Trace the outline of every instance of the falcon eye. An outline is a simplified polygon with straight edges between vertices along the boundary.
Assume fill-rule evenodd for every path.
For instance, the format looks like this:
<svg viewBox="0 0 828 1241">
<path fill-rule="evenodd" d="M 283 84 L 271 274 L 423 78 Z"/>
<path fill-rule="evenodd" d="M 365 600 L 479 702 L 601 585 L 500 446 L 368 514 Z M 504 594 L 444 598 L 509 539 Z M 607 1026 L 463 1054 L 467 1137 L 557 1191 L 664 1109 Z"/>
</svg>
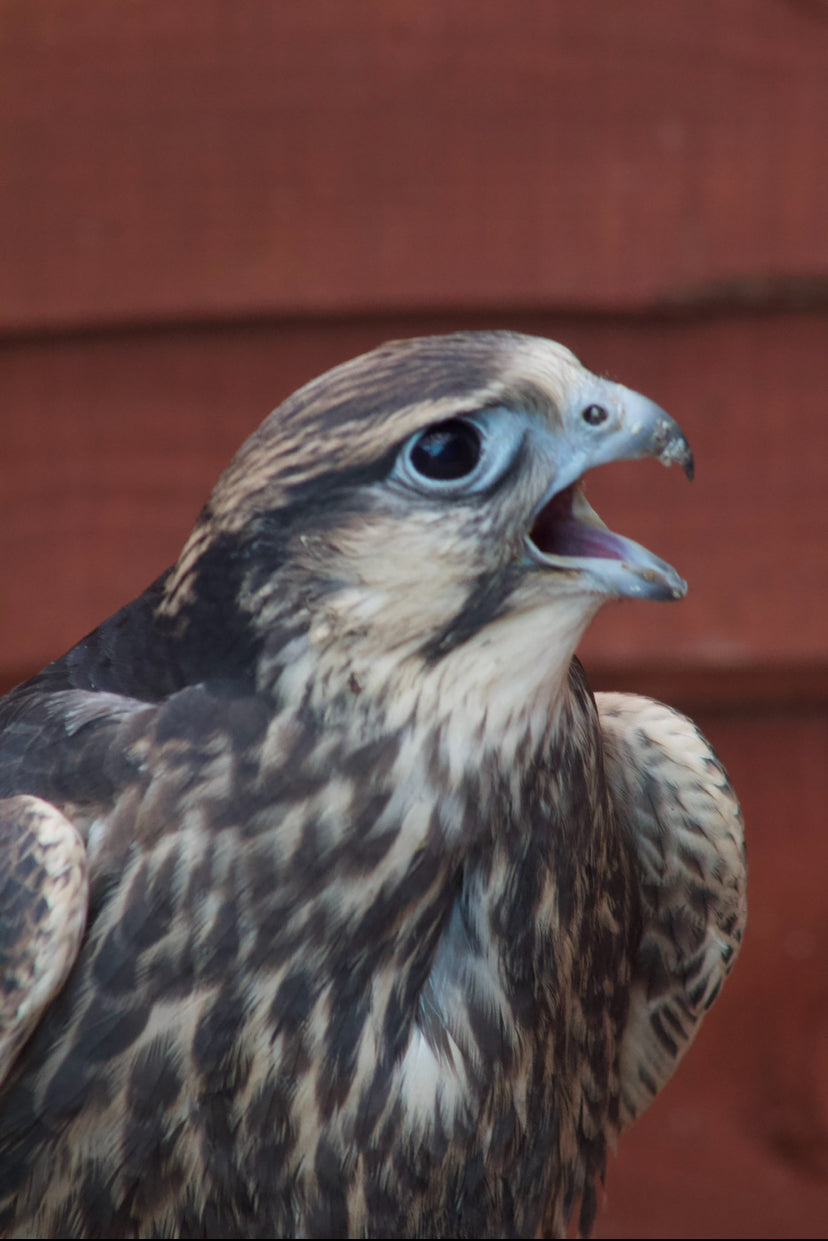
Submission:
<svg viewBox="0 0 828 1241">
<path fill-rule="evenodd" d="M 459 480 L 473 473 L 479 462 L 481 454 L 481 441 L 479 433 L 473 425 L 458 419 L 451 419 L 426 429 L 411 446 L 409 457 L 411 465 L 423 478 L 438 482 Z"/>
<path fill-rule="evenodd" d="M 603 407 L 596 404 L 593 404 L 586 407 L 582 413 L 582 420 L 590 426 L 598 426 L 604 423 L 609 417 L 608 411 Z"/>
<path fill-rule="evenodd" d="M 526 433 L 526 415 L 501 406 L 484 408 L 423 427 L 402 445 L 391 474 L 392 482 L 420 495 L 447 500 L 482 494 L 498 484 L 516 460 Z"/>
</svg>

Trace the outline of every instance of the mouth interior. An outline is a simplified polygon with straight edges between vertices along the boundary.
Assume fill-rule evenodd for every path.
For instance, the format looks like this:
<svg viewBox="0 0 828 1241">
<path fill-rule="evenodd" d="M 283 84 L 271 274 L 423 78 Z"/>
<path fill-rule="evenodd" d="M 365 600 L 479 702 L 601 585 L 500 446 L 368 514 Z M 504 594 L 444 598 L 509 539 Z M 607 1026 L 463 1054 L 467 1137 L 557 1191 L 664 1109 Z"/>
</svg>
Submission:
<svg viewBox="0 0 828 1241">
<path fill-rule="evenodd" d="M 580 486 L 580 480 L 553 496 L 537 515 L 530 531 L 529 539 L 543 556 L 573 558 L 597 558 L 619 560 L 624 559 L 622 542 L 608 529 L 582 523 L 573 513 L 573 502 Z"/>
</svg>

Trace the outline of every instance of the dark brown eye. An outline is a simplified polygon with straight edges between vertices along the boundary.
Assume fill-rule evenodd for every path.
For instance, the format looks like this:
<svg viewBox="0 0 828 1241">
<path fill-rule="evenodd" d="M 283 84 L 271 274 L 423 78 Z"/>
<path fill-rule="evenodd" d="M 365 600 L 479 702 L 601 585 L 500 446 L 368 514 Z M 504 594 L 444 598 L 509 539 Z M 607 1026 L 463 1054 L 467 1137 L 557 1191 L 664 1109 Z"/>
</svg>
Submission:
<svg viewBox="0 0 828 1241">
<path fill-rule="evenodd" d="M 480 460 L 481 442 L 477 429 L 469 423 L 458 419 L 451 419 L 425 430 L 410 449 L 410 465 L 425 478 L 437 481 L 452 481 L 466 477 L 475 470 Z"/>
<path fill-rule="evenodd" d="M 413 434 L 400 448 L 388 481 L 420 495 L 443 501 L 462 499 L 484 492 L 498 483 L 515 459 L 528 433 L 527 416 L 504 407 L 492 406 L 436 422 Z"/>
<path fill-rule="evenodd" d="M 594 404 L 588 406 L 583 410 L 582 417 L 584 422 L 591 426 L 598 426 L 604 423 L 609 417 L 608 411 L 604 407 Z"/>
</svg>

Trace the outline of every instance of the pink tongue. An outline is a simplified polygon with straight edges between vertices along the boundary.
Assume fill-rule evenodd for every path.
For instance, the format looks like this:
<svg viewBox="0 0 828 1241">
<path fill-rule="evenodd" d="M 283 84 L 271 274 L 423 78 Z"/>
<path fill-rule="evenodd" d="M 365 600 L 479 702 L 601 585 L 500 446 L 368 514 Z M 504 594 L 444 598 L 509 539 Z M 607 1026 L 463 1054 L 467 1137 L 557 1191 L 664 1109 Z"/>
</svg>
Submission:
<svg viewBox="0 0 828 1241">
<path fill-rule="evenodd" d="M 624 560 L 623 542 L 610 531 L 579 522 L 572 514 L 573 500 L 578 483 L 569 486 L 553 497 L 538 514 L 530 533 L 531 539 L 540 552 L 546 555 L 570 557 L 588 557 Z"/>
<path fill-rule="evenodd" d="M 532 532 L 532 538 L 539 550 L 546 555 L 556 555 L 568 557 L 590 557 L 620 560 L 624 558 L 617 539 L 610 531 L 584 525 L 570 516 L 553 522 L 537 522 Z"/>
</svg>

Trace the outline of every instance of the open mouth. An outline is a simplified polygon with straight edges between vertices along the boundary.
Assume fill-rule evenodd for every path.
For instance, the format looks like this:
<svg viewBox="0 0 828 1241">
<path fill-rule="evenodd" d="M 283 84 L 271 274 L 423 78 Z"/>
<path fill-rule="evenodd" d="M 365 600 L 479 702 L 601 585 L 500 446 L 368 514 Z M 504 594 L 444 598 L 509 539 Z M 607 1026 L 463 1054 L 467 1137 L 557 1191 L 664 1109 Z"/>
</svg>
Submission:
<svg viewBox="0 0 828 1241">
<path fill-rule="evenodd" d="M 686 593 L 686 584 L 671 566 L 640 545 L 610 530 L 588 503 L 582 488 L 582 480 L 578 479 L 550 497 L 536 514 L 526 538 L 527 553 L 534 564 L 545 570 L 562 572 L 582 578 L 586 590 L 609 595 L 658 599 L 678 599 Z"/>
<path fill-rule="evenodd" d="M 534 521 L 529 534 L 529 540 L 543 557 L 566 558 L 595 558 L 623 560 L 627 541 L 615 535 L 603 525 L 586 524 L 585 517 L 600 521 L 583 496 L 580 479 L 553 496 L 541 509 Z M 577 498 L 582 511 L 579 518 L 572 510 Z"/>
</svg>

